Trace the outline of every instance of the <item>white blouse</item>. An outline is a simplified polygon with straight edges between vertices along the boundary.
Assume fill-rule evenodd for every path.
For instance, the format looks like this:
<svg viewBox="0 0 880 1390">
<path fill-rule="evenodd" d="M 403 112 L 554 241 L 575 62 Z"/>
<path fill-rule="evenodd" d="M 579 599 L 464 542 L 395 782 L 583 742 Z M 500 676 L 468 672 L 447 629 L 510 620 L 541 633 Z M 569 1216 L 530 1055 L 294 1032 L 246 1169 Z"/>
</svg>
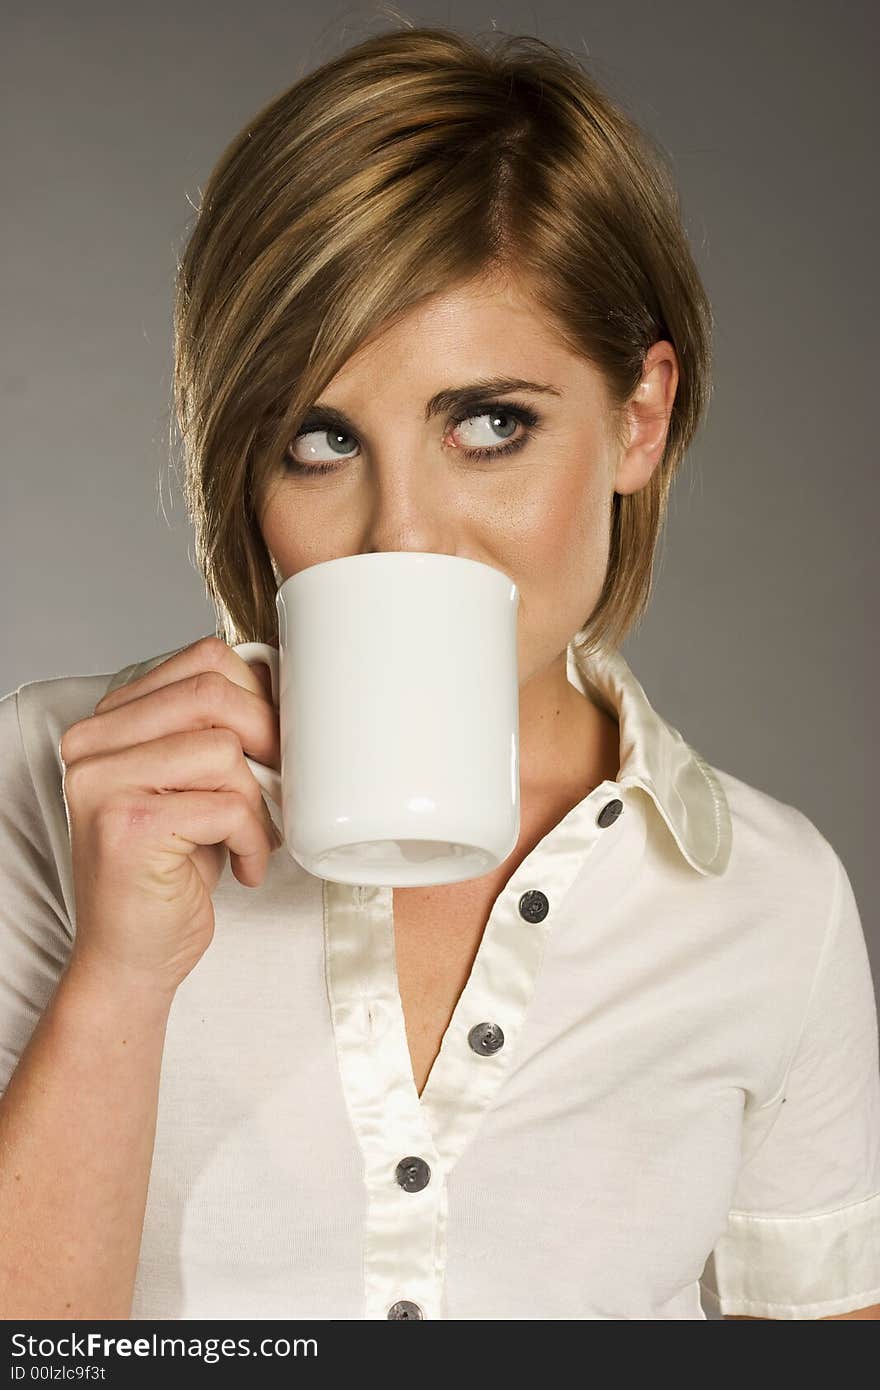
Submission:
<svg viewBox="0 0 880 1390">
<path fill-rule="evenodd" d="M 703 1319 L 727 1313 L 810 1320 L 880 1301 L 880 1073 L 871 967 L 850 880 L 834 848 L 800 811 L 706 763 L 654 709 L 622 655 L 583 663 L 569 647 L 568 679 L 600 700 L 620 723 L 620 772 L 591 791 L 534 847 L 499 895 L 421 1098 L 413 1078 L 397 981 L 391 888 L 341 885 L 312 876 L 280 849 L 258 890 L 240 885 L 227 864 L 214 894 L 216 926 L 213 943 L 177 992 L 168 1021 L 154 1153 L 132 1312 L 133 1319 Z M 52 994 L 75 935 L 75 909 L 58 740 L 105 693 L 171 656 L 170 651 L 117 672 L 26 683 L 0 700 L 0 1095 Z"/>
</svg>

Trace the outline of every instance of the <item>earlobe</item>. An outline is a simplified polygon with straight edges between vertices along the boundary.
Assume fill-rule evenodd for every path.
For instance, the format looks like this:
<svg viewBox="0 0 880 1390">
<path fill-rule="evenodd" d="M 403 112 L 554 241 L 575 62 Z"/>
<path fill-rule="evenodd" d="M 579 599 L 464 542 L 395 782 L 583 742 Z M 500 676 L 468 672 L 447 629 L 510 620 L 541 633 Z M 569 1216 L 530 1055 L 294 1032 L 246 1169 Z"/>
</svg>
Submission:
<svg viewBox="0 0 880 1390">
<path fill-rule="evenodd" d="M 620 454 L 615 472 L 614 491 L 626 495 L 638 492 L 648 484 L 663 455 L 668 429 L 668 419 L 664 414 L 658 423 L 655 415 L 653 419 L 643 413 L 640 417 L 632 419 L 629 434 L 629 443 Z"/>
<path fill-rule="evenodd" d="M 619 462 L 615 479 L 614 490 L 622 495 L 628 495 L 638 492 L 648 484 L 662 456 L 662 447 L 654 452 L 642 447 L 631 447 Z"/>
</svg>

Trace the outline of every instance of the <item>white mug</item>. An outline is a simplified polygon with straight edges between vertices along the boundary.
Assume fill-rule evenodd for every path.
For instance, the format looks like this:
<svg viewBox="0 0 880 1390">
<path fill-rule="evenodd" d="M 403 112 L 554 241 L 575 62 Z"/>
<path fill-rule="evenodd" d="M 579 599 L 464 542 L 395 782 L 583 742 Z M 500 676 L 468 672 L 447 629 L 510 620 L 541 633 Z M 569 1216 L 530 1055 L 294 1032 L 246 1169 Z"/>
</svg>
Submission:
<svg viewBox="0 0 880 1390">
<path fill-rule="evenodd" d="M 428 552 L 383 552 L 349 556 L 315 564 L 284 580 L 277 593 L 279 648 L 253 641 L 232 647 L 247 663 L 266 662 L 279 715 L 281 773 L 246 757 L 259 784 L 281 808 L 285 846 L 305 870 L 331 881 L 361 885 L 422 886 L 475 879 L 497 868 L 515 848 L 520 831 L 517 617 L 519 594 L 516 584 L 500 570 L 469 559 Z"/>
</svg>

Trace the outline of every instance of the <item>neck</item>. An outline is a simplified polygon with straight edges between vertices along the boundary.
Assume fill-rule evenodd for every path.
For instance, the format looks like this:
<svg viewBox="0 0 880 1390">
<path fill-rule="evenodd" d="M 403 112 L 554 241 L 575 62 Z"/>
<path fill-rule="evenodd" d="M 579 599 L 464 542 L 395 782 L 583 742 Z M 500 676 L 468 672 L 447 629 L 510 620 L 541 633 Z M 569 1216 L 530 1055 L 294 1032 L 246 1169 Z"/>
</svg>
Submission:
<svg viewBox="0 0 880 1390">
<path fill-rule="evenodd" d="M 560 668 L 558 663 L 540 690 L 533 683 L 520 692 L 520 784 L 523 797 L 535 798 L 544 795 L 559 795 L 564 798 L 582 787 L 581 797 L 604 780 L 615 780 L 619 770 L 619 729 L 617 721 L 567 680 L 564 652 Z"/>
</svg>

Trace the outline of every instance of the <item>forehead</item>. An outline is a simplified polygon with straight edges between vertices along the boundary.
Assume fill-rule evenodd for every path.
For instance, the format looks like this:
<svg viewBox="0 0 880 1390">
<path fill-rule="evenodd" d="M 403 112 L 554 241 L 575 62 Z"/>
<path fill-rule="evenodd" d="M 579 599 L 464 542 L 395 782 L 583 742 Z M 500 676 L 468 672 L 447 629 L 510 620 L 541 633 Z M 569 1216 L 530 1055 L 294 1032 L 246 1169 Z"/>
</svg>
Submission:
<svg viewBox="0 0 880 1390">
<path fill-rule="evenodd" d="M 571 390 L 600 394 L 602 381 L 593 364 L 570 350 L 556 325 L 523 284 L 507 279 L 477 280 L 427 297 L 392 322 L 379 328 L 347 361 L 321 393 L 322 399 L 348 400 L 362 392 L 374 392 L 380 385 L 385 398 L 390 391 L 415 392 L 426 400 L 437 390 L 466 384 L 481 377 L 515 377 L 554 383 L 564 392 Z"/>
</svg>

